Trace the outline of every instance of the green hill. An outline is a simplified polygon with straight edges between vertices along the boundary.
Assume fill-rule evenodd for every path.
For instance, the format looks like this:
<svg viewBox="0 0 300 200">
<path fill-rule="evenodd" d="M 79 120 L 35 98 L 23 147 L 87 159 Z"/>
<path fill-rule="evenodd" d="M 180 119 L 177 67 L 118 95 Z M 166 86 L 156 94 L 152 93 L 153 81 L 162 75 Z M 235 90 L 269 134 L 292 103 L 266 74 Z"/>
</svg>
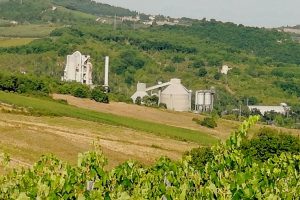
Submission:
<svg viewBox="0 0 300 200">
<path fill-rule="evenodd" d="M 0 1 L 0 19 L 16 20 L 21 23 L 28 22 L 32 23 L 45 22 L 61 23 L 62 22 L 77 22 L 92 19 L 96 18 L 96 16 L 110 16 L 115 15 L 121 16 L 136 15 L 136 12 L 129 11 L 130 10 L 99 3 L 89 0 L 22 0 L 24 1 L 17 0 L 12 0 L 8 1 Z"/>
<path fill-rule="evenodd" d="M 158 81 L 166 81 L 174 77 L 181 78 L 185 86 L 193 90 L 208 88 L 214 86 L 218 89 L 217 107 L 236 107 L 239 101 L 243 101 L 248 97 L 255 99 L 254 103 L 269 104 L 278 104 L 282 102 L 294 104 L 299 102 L 300 92 L 300 45 L 292 40 L 291 35 L 275 30 L 247 27 L 230 23 L 224 23 L 213 20 L 209 21 L 203 20 L 189 20 L 190 26 L 155 26 L 141 28 L 136 24 L 118 22 L 116 31 L 112 25 L 95 22 L 96 15 L 110 15 L 115 11 L 119 15 L 136 14 L 125 9 L 112 7 L 87 1 L 51 0 L 47 1 L 35 0 L 24 0 L 22 5 L 17 1 L 8 1 L 1 4 L 0 11 L 1 18 L 38 22 L 49 21 L 49 15 L 41 14 L 41 10 L 52 12 L 52 5 L 56 5 L 58 14 L 54 14 L 52 20 L 61 24 L 68 24 L 71 20 L 73 25 L 55 29 L 50 35 L 22 46 L 0 48 L 1 69 L 11 71 L 26 71 L 31 73 L 47 75 L 59 79 L 63 70 L 66 56 L 78 50 L 85 54 L 91 55 L 94 66 L 93 80 L 97 84 L 103 84 L 103 57 L 108 54 L 111 58 L 111 77 L 110 81 L 112 92 L 121 95 L 122 99 L 127 98 L 134 92 L 135 86 L 138 81 L 154 84 Z M 220 67 L 225 64 L 233 68 L 227 76 L 219 74 Z"/>
</svg>

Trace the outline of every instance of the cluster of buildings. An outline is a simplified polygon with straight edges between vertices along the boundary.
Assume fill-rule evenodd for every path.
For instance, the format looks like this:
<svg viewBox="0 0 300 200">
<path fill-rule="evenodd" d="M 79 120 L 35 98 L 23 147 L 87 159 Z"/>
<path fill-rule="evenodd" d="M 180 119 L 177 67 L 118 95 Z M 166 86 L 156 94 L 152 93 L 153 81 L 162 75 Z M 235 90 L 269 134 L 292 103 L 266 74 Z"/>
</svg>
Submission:
<svg viewBox="0 0 300 200">
<path fill-rule="evenodd" d="M 168 110 L 179 111 L 192 111 L 192 101 L 195 105 L 194 110 L 196 112 L 209 112 L 213 110 L 214 102 L 215 89 L 213 88 L 206 90 L 198 90 L 193 94 L 192 90 L 190 90 L 183 86 L 180 79 L 174 78 L 168 82 L 164 83 L 160 82 L 156 85 L 149 87 L 147 87 L 146 83 L 138 83 L 136 92 L 131 96 L 132 101 L 136 104 L 137 98 L 143 99 L 144 97 L 149 96 L 156 95 L 158 98 L 158 104 L 162 103 L 166 105 Z M 91 86 L 93 85 L 92 78 L 93 66 L 91 62 L 91 57 L 88 55 L 84 55 L 77 51 L 72 54 L 73 55 L 68 55 L 63 77 L 62 78 L 63 81 L 74 81 Z M 263 115 L 267 112 L 273 111 L 279 113 L 286 115 L 288 114 L 290 108 L 284 103 L 283 103 L 278 106 L 248 106 L 249 110 L 256 110 L 260 111 Z M 109 74 L 109 57 L 105 56 L 105 63 L 104 84 L 103 86 L 106 91 L 109 91 L 109 86 L 108 82 Z M 227 74 L 231 68 L 225 65 L 220 70 L 222 74 Z"/>
<path fill-rule="evenodd" d="M 192 90 L 188 90 L 186 87 L 181 84 L 181 80 L 174 78 L 168 82 L 164 83 L 159 82 L 157 85 L 153 86 L 147 88 L 145 83 L 137 83 L 137 90 L 131 97 L 131 98 L 135 104 L 138 97 L 142 99 L 147 96 L 155 95 L 159 98 L 158 104 L 162 103 L 166 105 L 168 110 L 179 111 L 192 111 Z M 211 111 L 213 108 L 214 90 L 200 90 L 195 92 L 195 105 L 196 111 L 200 112 L 207 111 Z"/>
</svg>

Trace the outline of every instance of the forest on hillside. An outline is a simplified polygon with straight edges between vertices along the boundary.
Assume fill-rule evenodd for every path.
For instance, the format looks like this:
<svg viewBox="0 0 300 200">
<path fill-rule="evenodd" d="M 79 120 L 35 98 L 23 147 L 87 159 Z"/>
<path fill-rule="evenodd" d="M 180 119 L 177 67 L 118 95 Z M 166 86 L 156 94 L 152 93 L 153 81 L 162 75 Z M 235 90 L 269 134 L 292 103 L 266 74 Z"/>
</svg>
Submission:
<svg viewBox="0 0 300 200">
<path fill-rule="evenodd" d="M 295 107 L 299 104 L 300 92 L 300 44 L 295 42 L 289 34 L 272 29 L 248 27 L 231 23 L 225 23 L 214 20 L 195 20 L 185 19 L 190 25 L 160 26 L 139 27 L 129 22 L 118 22 L 115 27 L 111 24 L 99 23 L 95 21 L 96 15 L 101 14 L 102 8 L 108 12 L 111 8 L 115 12 L 119 10 L 115 7 L 105 8 L 109 5 L 98 4 L 85 0 L 74 4 L 70 1 L 64 0 L 40 1 L 24 0 L 22 5 L 19 1 L 1 1 L 1 18 L 28 21 L 15 27 L 27 27 L 26 23 L 47 24 L 49 19 L 53 17 L 52 31 L 48 36 L 34 39 L 29 43 L 22 45 L 0 47 L 1 70 L 11 72 L 25 72 L 39 76 L 43 75 L 59 80 L 64 68 L 66 56 L 78 50 L 86 55 L 90 55 L 94 66 L 93 82 L 102 86 L 103 80 L 104 56 L 111 56 L 110 75 L 110 84 L 111 90 L 122 101 L 128 100 L 135 90 L 138 81 L 153 85 L 160 81 L 165 82 L 175 77 L 180 78 L 186 87 L 193 90 L 207 89 L 213 86 L 217 91 L 215 108 L 219 113 L 224 110 L 235 116 L 231 111 L 246 103 L 245 99 L 252 99 L 254 104 L 277 105 L 283 102 Z M 220 73 L 221 65 L 227 65 L 233 69 L 226 76 Z M 61 5 L 57 13 L 52 13 L 49 9 L 53 3 Z M 46 9 L 45 13 L 40 13 L 42 9 Z M 128 11 L 120 9 L 120 13 Z M 134 11 L 125 15 L 135 14 Z"/>
</svg>

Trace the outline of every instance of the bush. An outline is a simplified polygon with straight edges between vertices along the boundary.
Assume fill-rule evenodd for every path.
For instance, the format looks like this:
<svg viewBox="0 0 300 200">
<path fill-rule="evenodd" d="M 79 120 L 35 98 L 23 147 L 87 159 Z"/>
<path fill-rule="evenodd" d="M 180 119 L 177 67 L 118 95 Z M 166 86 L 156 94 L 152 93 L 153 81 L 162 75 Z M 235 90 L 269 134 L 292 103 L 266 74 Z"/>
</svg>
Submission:
<svg viewBox="0 0 300 200">
<path fill-rule="evenodd" d="M 88 87 L 88 86 L 83 85 L 79 85 L 77 86 L 73 89 L 72 94 L 73 96 L 81 98 L 88 98 L 90 95 L 90 91 Z"/>
<path fill-rule="evenodd" d="M 202 68 L 199 68 L 198 72 L 198 76 L 201 77 L 205 77 L 206 76 L 208 72 L 207 71 L 204 67 L 200 67 Z"/>
<path fill-rule="evenodd" d="M 257 160 L 262 162 L 266 161 L 270 158 L 274 157 L 275 155 L 279 156 L 282 152 L 287 152 L 295 154 L 300 153 L 300 143 L 299 139 L 287 133 L 279 132 L 276 130 L 269 128 L 263 128 L 259 130 L 259 131 L 251 140 L 247 140 L 242 143 L 241 148 L 243 152 L 246 156 L 250 156 Z"/>
<path fill-rule="evenodd" d="M 155 95 L 151 95 L 153 96 L 147 96 L 143 97 L 142 101 L 144 104 L 145 105 L 151 107 L 157 107 L 158 105 L 159 97 Z"/>
<path fill-rule="evenodd" d="M 140 105 L 141 105 L 142 101 L 141 97 L 137 97 L 135 101 L 135 104 Z"/>
<path fill-rule="evenodd" d="M 207 117 L 205 118 L 204 119 L 201 123 L 200 122 L 201 126 L 204 126 L 209 128 L 213 128 L 217 127 L 217 123 L 216 122 L 213 118 Z"/>
<path fill-rule="evenodd" d="M 191 156 L 191 161 L 190 159 L 189 164 L 193 167 L 197 169 L 203 170 L 207 162 L 212 161 L 214 157 L 211 148 L 207 147 L 198 147 L 200 148 L 195 148 L 190 151 L 189 151 L 185 153 L 185 156 Z"/>
<path fill-rule="evenodd" d="M 103 87 L 96 87 L 92 90 L 91 95 L 91 99 L 95 100 L 97 102 L 105 103 L 109 103 L 109 99 L 107 94 L 105 93 L 104 92 L 102 88 Z"/>
</svg>

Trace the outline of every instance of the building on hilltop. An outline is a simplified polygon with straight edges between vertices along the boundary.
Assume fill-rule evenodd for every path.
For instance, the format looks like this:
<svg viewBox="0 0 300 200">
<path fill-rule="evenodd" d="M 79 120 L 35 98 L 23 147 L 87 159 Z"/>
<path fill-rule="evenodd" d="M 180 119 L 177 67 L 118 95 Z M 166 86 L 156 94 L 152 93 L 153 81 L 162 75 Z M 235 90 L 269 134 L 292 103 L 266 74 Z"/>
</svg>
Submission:
<svg viewBox="0 0 300 200">
<path fill-rule="evenodd" d="M 62 78 L 63 81 L 74 81 L 89 85 L 92 85 L 92 65 L 90 61 L 90 56 L 88 55 L 83 55 L 78 51 L 77 51 L 72 54 L 67 56 L 67 61 L 66 66 L 64 71 L 64 75 Z"/>
</svg>

